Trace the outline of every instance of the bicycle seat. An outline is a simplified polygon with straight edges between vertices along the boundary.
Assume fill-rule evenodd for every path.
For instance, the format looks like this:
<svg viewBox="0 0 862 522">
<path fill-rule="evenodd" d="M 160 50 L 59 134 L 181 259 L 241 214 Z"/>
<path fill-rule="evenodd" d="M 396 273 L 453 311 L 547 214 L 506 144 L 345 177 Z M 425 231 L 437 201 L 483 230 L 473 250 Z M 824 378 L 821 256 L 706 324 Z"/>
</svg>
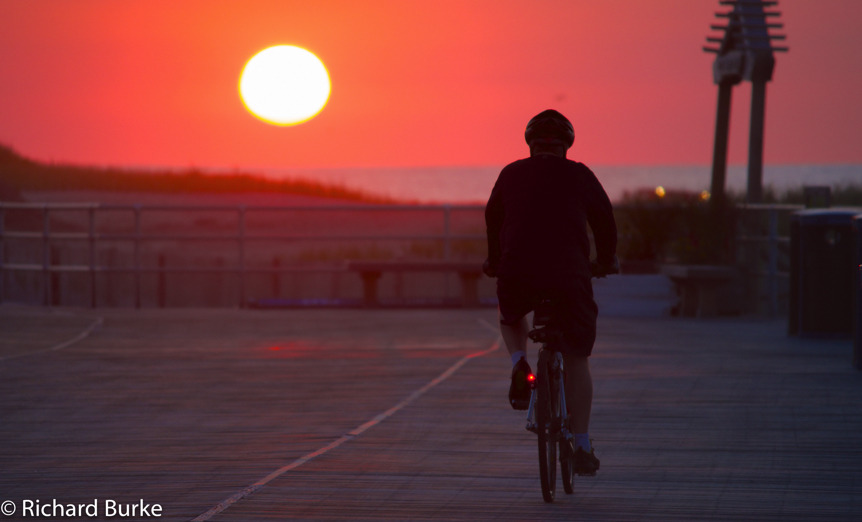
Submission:
<svg viewBox="0 0 862 522">
<path fill-rule="evenodd" d="M 548 326 L 552 320 L 553 312 L 553 303 L 548 299 L 542 299 L 534 309 L 533 324 L 533 328 Z"/>
<path fill-rule="evenodd" d="M 535 342 L 539 343 L 548 344 L 562 339 L 562 333 L 556 326 L 552 324 L 554 313 L 554 306 L 552 301 L 548 299 L 542 299 L 534 309 L 533 324 L 533 329 L 528 332 L 528 337 Z"/>
</svg>

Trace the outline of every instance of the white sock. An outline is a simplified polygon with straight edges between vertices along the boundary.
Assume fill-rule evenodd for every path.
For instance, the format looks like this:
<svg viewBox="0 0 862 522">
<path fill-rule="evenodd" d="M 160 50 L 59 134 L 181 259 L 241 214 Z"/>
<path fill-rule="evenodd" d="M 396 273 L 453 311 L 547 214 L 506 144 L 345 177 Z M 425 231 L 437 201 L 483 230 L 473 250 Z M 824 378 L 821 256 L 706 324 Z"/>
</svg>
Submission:
<svg viewBox="0 0 862 522">
<path fill-rule="evenodd" d="M 521 358 L 525 358 L 526 356 L 525 351 L 521 350 L 519 350 L 511 354 L 511 358 L 512 366 L 514 367 Z"/>
<path fill-rule="evenodd" d="M 574 435 L 575 439 L 575 447 L 581 447 L 585 452 L 589 453 L 591 450 L 590 438 L 588 433 Z"/>
</svg>

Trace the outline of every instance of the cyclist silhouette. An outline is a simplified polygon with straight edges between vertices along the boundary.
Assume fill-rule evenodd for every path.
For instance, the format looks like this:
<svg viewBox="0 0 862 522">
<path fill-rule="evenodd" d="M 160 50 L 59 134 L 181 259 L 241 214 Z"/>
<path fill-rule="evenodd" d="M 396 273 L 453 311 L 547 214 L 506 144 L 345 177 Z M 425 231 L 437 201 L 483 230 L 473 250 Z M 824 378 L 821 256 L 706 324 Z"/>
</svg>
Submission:
<svg viewBox="0 0 862 522">
<path fill-rule="evenodd" d="M 616 254 L 617 230 L 610 201 L 602 186 L 590 169 L 583 164 L 567 159 L 567 152 L 574 142 L 574 129 L 568 119 L 555 110 L 545 110 L 531 119 L 525 130 L 525 138 L 530 150 L 530 157 L 513 162 L 501 171 L 489 198 L 485 211 L 488 247 L 488 257 L 483 268 L 486 274 L 497 279 L 501 332 L 513 364 L 508 401 L 514 409 L 526 409 L 531 397 L 527 377 L 532 372 L 526 358 L 528 326 L 526 316 L 541 298 L 550 298 L 556 305 L 556 313 L 564 333 L 565 345 L 562 350 L 566 372 L 566 399 L 571 415 L 571 432 L 575 434 L 575 470 L 580 475 L 594 475 L 600 464 L 588 438 L 593 389 L 589 361 L 596 335 L 597 306 L 594 301 L 590 277 L 619 272 Z M 597 261 L 591 265 L 587 223 L 593 231 Z"/>
</svg>

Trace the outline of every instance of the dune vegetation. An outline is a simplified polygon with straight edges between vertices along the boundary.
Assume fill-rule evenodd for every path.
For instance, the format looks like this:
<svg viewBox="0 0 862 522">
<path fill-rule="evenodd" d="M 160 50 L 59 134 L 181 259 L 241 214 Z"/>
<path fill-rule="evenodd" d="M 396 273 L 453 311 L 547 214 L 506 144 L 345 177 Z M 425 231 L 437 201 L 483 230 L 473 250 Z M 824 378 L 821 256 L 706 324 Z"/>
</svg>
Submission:
<svg viewBox="0 0 862 522">
<path fill-rule="evenodd" d="M 211 173 L 195 168 L 180 171 L 118 168 L 45 163 L 26 158 L 7 146 L 0 144 L 0 200 L 13 201 L 21 199 L 20 193 L 26 191 L 54 191 L 73 190 L 194 194 L 277 193 L 330 198 L 360 203 L 402 203 L 394 199 L 344 187 L 305 180 L 275 180 L 260 174 L 237 171 L 229 174 Z"/>
</svg>

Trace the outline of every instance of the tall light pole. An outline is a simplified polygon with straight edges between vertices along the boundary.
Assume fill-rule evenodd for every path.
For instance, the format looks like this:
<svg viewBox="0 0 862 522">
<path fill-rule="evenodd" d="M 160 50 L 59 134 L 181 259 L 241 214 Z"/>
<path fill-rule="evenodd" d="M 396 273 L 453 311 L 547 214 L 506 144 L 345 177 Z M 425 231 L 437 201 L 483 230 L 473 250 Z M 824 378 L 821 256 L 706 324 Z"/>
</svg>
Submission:
<svg viewBox="0 0 862 522">
<path fill-rule="evenodd" d="M 713 80 L 719 86 L 711 185 L 711 193 L 717 204 L 724 199 L 726 178 L 727 149 L 732 87 L 744 80 L 751 81 L 752 87 L 748 165 L 747 202 L 755 203 L 762 201 L 763 185 L 763 138 L 765 115 L 766 82 L 771 81 L 775 63 L 774 52 L 788 51 L 786 47 L 776 47 L 772 45 L 772 40 L 784 40 L 786 36 L 769 34 L 769 29 L 779 29 L 784 26 L 779 23 L 769 23 L 769 19 L 780 17 L 780 12 L 765 11 L 765 8 L 776 6 L 779 2 L 770 0 L 719 0 L 720 5 L 733 7 L 732 11 L 715 13 L 718 18 L 727 19 L 727 25 L 711 25 L 711 29 L 723 31 L 723 37 L 707 37 L 708 42 L 718 44 L 718 48 L 703 46 L 704 51 L 717 54 L 713 67 Z"/>
</svg>

